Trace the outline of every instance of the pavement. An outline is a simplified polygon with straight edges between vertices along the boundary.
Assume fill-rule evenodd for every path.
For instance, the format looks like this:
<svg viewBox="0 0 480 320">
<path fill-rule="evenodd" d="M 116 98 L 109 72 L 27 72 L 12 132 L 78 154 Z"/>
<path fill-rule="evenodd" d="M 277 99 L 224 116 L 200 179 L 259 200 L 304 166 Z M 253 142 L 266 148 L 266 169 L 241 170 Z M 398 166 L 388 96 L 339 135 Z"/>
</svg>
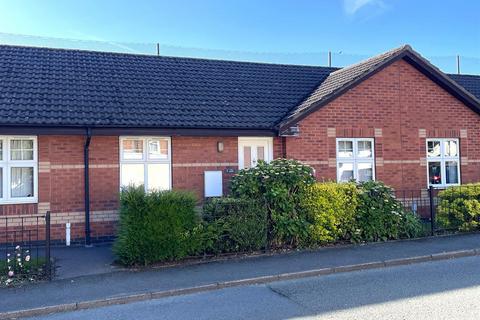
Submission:
<svg viewBox="0 0 480 320">
<path fill-rule="evenodd" d="M 55 279 L 66 279 L 84 276 L 109 273 L 121 270 L 123 269 L 112 264 L 115 259 L 114 255 L 112 251 L 111 244 L 99 244 L 91 247 L 80 246 L 68 247 L 53 247 L 51 250 L 51 254 L 55 259 L 56 268 L 55 273 Z"/>
<path fill-rule="evenodd" d="M 101 301 L 105 304 L 122 303 L 152 298 L 199 291 L 213 290 L 224 287 L 274 281 L 276 280 L 355 270 L 389 265 L 402 264 L 468 255 L 479 254 L 480 244 L 480 234 L 467 234 L 455 236 L 430 238 L 415 240 L 325 248 L 313 251 L 305 251 L 240 259 L 233 259 L 194 265 L 187 265 L 137 271 L 128 271 L 112 270 L 115 272 L 99 273 L 72 278 L 67 278 L 16 288 L 0 289 L 0 296 L 6 298 L 0 300 L 0 319 L 6 316 L 6 312 L 47 307 L 43 312 L 50 312 L 57 309 L 48 306 L 61 306 L 66 310 L 72 310 L 78 308 L 98 307 L 103 303 L 87 303 L 91 301 Z M 91 263 L 90 259 L 80 255 L 77 250 L 77 254 L 72 254 L 70 262 L 73 267 L 84 268 L 80 265 Z M 197 290 L 188 289 L 201 287 Z M 99 268 L 100 271 L 109 268 Z M 362 266 L 356 268 L 351 266 Z"/>
<path fill-rule="evenodd" d="M 69 319 L 73 320 L 94 319 L 141 319 L 145 320 L 162 319 L 285 319 L 329 319 L 333 320 L 366 319 L 390 319 L 394 320 L 415 319 L 448 319 L 477 320 L 480 313 L 480 305 L 477 300 L 480 295 L 480 276 L 478 272 L 480 265 L 480 256 L 446 260 L 388 268 L 368 270 L 270 283 L 262 285 L 244 286 L 167 298 L 65 313 L 61 313 L 35 318 L 41 320 L 58 320 Z"/>
</svg>

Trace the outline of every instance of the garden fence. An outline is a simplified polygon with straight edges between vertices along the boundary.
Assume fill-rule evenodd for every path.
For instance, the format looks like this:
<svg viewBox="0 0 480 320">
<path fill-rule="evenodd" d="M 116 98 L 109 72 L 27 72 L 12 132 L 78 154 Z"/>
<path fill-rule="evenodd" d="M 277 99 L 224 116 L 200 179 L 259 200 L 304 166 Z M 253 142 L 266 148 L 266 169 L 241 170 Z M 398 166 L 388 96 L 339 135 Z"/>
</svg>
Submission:
<svg viewBox="0 0 480 320">
<path fill-rule="evenodd" d="M 2 257 L 0 257 L 2 276 L 8 275 L 9 272 L 16 277 L 39 277 L 51 279 L 53 271 L 51 260 L 50 221 L 50 211 L 45 214 L 23 215 L 0 216 L 0 240 Z"/>
<path fill-rule="evenodd" d="M 479 192 L 472 192 L 476 189 L 480 191 L 479 187 L 474 185 L 465 185 L 463 186 L 455 186 L 456 193 L 449 200 L 443 195 L 444 200 L 442 202 L 442 192 L 445 193 L 446 188 L 436 188 L 431 186 L 427 189 L 413 190 L 395 190 L 395 198 L 401 202 L 405 209 L 412 211 L 419 216 L 431 236 L 435 235 L 439 233 L 447 232 L 458 231 L 458 226 L 446 227 L 439 224 L 437 215 L 441 210 L 445 215 L 452 214 L 463 214 L 467 215 L 471 214 L 470 209 L 464 206 L 463 200 L 468 198 L 468 194 L 472 195 Z M 480 197 L 476 197 L 476 201 L 480 201 Z M 461 207 L 457 206 L 460 201 Z"/>
</svg>

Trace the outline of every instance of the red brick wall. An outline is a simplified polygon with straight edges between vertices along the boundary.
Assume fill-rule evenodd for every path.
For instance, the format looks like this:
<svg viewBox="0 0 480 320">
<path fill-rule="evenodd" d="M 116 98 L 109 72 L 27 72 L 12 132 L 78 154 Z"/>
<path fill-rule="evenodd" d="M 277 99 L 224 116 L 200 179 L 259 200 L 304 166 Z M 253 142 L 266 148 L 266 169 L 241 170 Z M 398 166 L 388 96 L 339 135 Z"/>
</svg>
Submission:
<svg viewBox="0 0 480 320">
<path fill-rule="evenodd" d="M 83 151 L 85 136 L 38 136 L 38 204 L 0 205 L 0 215 L 9 215 L 44 214 L 47 210 L 51 210 L 52 232 L 52 239 L 65 239 L 65 223 L 71 222 L 71 239 L 84 238 L 84 172 Z M 91 235 L 94 239 L 113 235 L 115 230 L 118 206 L 119 176 L 118 150 L 119 146 L 118 137 L 93 137 L 90 146 L 90 151 L 91 229 Z M 15 223 L 19 221 L 11 220 Z"/>
<path fill-rule="evenodd" d="M 477 142 L 480 137 L 480 117 L 403 60 L 386 68 L 306 118 L 299 123 L 300 137 L 274 138 L 274 158 L 283 157 L 298 159 L 314 166 L 318 180 L 336 180 L 336 137 L 368 137 L 375 138 L 376 178 L 398 189 L 425 188 L 427 184 L 427 169 L 425 159 L 425 139 L 431 137 L 449 137 L 460 138 L 461 152 L 461 183 L 480 181 L 480 146 Z M 12 215 L 42 213 L 48 210 L 52 211 L 53 239 L 64 239 L 66 222 L 72 222 L 72 239 L 84 237 L 84 197 L 83 136 L 38 136 L 39 164 L 39 204 L 0 205 L 0 215 Z M 224 192 L 228 192 L 229 180 L 233 174 L 226 173 L 224 169 L 238 169 L 238 137 L 172 137 L 172 176 L 174 189 L 194 190 L 202 200 L 204 192 L 204 170 L 223 170 Z M 119 180 L 119 137 L 100 137 L 94 136 L 90 148 L 90 174 L 92 237 L 110 236 L 115 233 L 118 206 Z M 216 144 L 220 141 L 224 143 L 224 152 L 218 152 Z"/>
<path fill-rule="evenodd" d="M 223 184 L 224 194 L 228 193 L 229 181 L 233 174 L 224 172 L 226 168 L 238 170 L 238 137 L 172 137 L 172 167 L 173 189 L 194 190 L 201 200 L 204 195 L 204 171 L 219 170 L 223 171 Z M 217 152 L 217 142 L 221 141 L 224 145 L 224 152 Z"/>
<path fill-rule="evenodd" d="M 454 97 L 433 82 L 409 64 L 402 60 L 391 65 L 368 79 L 322 108 L 300 121 L 300 137 L 289 137 L 286 144 L 287 156 L 312 164 L 315 168 L 318 180 L 336 180 L 336 137 L 364 137 L 375 138 L 376 178 L 398 189 L 418 189 L 427 187 L 427 175 L 425 138 L 437 137 L 460 138 L 461 154 L 461 183 L 480 181 L 480 147 L 477 142 L 480 134 L 480 117 Z"/>
</svg>

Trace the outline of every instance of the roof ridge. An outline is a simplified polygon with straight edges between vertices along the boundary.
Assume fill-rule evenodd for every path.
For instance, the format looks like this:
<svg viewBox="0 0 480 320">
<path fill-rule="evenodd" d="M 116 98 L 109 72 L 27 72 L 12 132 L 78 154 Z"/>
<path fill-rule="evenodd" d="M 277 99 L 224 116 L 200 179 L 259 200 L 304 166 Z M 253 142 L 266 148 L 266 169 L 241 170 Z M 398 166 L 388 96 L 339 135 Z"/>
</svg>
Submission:
<svg viewBox="0 0 480 320">
<path fill-rule="evenodd" d="M 340 71 L 347 71 L 351 69 L 359 66 L 371 61 L 387 55 L 392 54 L 398 51 L 399 52 L 405 50 L 411 50 L 412 48 L 410 45 L 406 44 L 403 45 L 381 53 L 370 57 L 353 64 L 347 66 L 331 73 L 331 75 L 339 72 Z"/>
<path fill-rule="evenodd" d="M 332 67 L 316 65 L 282 63 L 268 62 L 247 61 L 239 60 L 232 60 L 216 58 L 203 58 L 199 57 L 179 56 L 161 55 L 153 54 L 135 53 L 131 53 L 108 51 L 104 51 L 85 49 L 65 48 L 49 47 L 43 46 L 23 45 L 1 44 L 0 43 L 0 47 L 20 48 L 33 49 L 47 50 L 52 51 L 58 51 L 77 52 L 97 54 L 109 54 L 123 56 L 153 57 L 156 57 L 170 59 L 182 59 L 200 61 L 208 61 L 240 63 L 244 64 L 265 65 L 282 66 L 303 67 L 315 69 L 333 69 L 338 70 L 342 68 L 338 67 Z"/>
</svg>

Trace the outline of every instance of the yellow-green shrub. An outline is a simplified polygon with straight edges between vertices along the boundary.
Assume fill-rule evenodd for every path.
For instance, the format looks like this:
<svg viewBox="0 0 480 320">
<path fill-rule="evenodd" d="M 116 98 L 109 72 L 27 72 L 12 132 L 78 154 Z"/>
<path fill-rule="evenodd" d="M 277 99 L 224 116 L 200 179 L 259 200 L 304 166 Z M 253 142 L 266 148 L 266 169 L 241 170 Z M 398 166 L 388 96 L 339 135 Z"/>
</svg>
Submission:
<svg viewBox="0 0 480 320">
<path fill-rule="evenodd" d="M 308 188 L 302 200 L 302 206 L 305 211 L 309 225 L 308 239 L 304 245 L 315 245 L 340 240 L 338 239 L 346 240 L 350 239 L 355 225 L 355 214 L 357 206 L 357 186 L 353 183 L 344 183 L 327 182 L 323 183 L 316 183 Z"/>
<path fill-rule="evenodd" d="M 479 229 L 480 211 L 480 184 L 471 184 L 467 185 L 450 187 L 439 192 L 439 204 L 437 214 L 437 221 L 441 227 L 448 229 L 458 229 L 461 231 L 469 231 Z"/>
</svg>

